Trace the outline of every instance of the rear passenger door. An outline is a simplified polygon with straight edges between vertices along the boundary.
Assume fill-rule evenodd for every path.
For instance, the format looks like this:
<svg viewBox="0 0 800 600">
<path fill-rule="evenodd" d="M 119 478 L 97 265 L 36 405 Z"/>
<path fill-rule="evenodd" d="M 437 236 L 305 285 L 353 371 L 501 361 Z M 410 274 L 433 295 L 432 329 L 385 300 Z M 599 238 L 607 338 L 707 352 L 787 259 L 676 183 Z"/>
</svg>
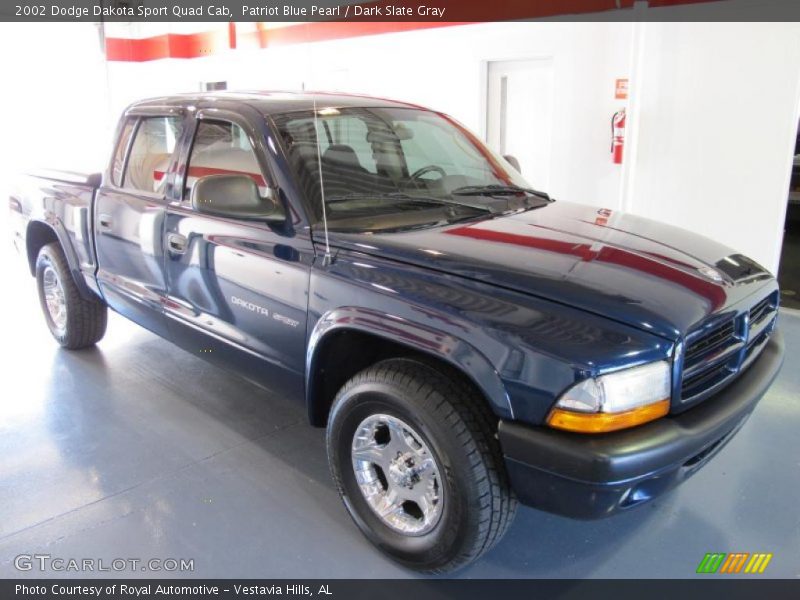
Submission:
<svg viewBox="0 0 800 600">
<path fill-rule="evenodd" d="M 164 268 L 163 235 L 168 193 L 175 167 L 176 155 L 184 129 L 184 116 L 180 110 L 165 108 L 161 110 L 150 109 L 140 114 L 129 114 L 121 128 L 109 175 L 98 191 L 94 207 L 94 228 L 98 266 L 97 281 L 106 302 L 115 310 L 141 325 L 165 337 L 169 335 L 161 305 L 167 289 Z"/>
<path fill-rule="evenodd" d="M 268 223 L 264 220 L 228 218 L 200 213 L 192 209 L 191 196 L 196 181 L 207 176 L 226 174 L 246 175 L 255 181 L 262 196 L 279 196 L 269 174 L 264 133 L 253 121 L 264 120 L 256 112 L 247 119 L 241 113 L 217 110 L 198 113 L 189 157 L 181 168 L 185 181 L 182 198 L 168 205 L 165 236 L 168 295 L 165 312 L 175 342 L 190 351 L 229 368 L 276 391 L 302 395 L 304 373 L 308 283 L 313 251 L 309 237 L 295 234 L 292 222 L 293 211 L 287 206 L 286 224 Z"/>
</svg>

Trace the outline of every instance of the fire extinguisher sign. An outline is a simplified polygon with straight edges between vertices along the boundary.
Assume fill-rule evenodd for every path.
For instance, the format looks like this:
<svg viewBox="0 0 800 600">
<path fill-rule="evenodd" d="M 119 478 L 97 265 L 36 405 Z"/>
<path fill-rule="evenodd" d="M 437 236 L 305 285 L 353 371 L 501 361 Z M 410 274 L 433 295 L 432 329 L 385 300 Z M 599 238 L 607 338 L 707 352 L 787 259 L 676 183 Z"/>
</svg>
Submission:
<svg viewBox="0 0 800 600">
<path fill-rule="evenodd" d="M 615 86 L 615 99 L 628 99 L 628 78 L 617 78 Z"/>
</svg>

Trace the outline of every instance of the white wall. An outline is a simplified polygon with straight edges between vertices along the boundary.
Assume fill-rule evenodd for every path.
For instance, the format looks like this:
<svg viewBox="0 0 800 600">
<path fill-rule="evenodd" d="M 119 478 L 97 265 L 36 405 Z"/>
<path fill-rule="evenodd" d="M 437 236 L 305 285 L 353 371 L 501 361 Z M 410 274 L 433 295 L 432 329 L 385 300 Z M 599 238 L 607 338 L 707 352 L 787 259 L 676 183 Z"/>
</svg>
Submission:
<svg viewBox="0 0 800 600">
<path fill-rule="evenodd" d="M 19 172 L 44 167 L 59 168 L 90 172 L 102 170 L 107 160 L 111 134 L 104 57 L 97 27 L 92 24 L 1 23 L 0 29 L 0 77 L 4 84 L 0 98 L 0 114 L 3 118 L 0 140 L 0 235 L 6 240 L 7 200 L 13 180 Z"/>
<path fill-rule="evenodd" d="M 52 23 L 2 23 L 0 27 L 0 72 L 4 85 L 0 100 L 0 112 L 3 116 L 2 139 L 0 143 L 0 169 L 4 173 L 11 173 L 17 170 L 43 166 L 80 170 L 100 170 L 107 161 L 110 119 L 104 59 L 98 26 L 87 23 L 58 24 Z"/>
<path fill-rule="evenodd" d="M 800 24 L 764 23 L 644 23 L 635 50 L 637 83 L 633 90 L 631 131 L 633 151 L 628 153 L 623 204 L 626 209 L 707 235 L 747 254 L 777 273 L 800 102 Z"/>
</svg>

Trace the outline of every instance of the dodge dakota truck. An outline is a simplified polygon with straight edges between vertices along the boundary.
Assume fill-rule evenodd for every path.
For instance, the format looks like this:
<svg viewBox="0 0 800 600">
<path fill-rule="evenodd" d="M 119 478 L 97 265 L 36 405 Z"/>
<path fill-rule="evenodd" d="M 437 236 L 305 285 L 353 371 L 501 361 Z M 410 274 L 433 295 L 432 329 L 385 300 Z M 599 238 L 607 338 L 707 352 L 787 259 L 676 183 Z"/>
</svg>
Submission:
<svg viewBox="0 0 800 600">
<path fill-rule="evenodd" d="M 697 472 L 738 432 L 776 376 L 784 357 L 777 324 L 779 292 L 775 278 L 753 260 L 702 236 L 619 211 L 557 201 L 526 183 L 513 157 L 501 157 L 448 115 L 405 103 L 352 95 L 222 92 L 156 98 L 132 104 L 121 117 L 109 162 L 102 174 L 42 173 L 21 178 L 10 199 L 15 243 L 34 275 L 45 320 L 56 341 L 69 350 L 88 347 L 104 337 L 108 307 L 196 355 L 230 369 L 273 392 L 305 403 L 310 424 L 325 428 L 331 475 L 348 512 L 366 537 L 385 553 L 413 569 L 441 573 L 466 565 L 494 546 L 510 526 L 518 503 L 576 518 L 602 518 L 642 505 Z"/>
</svg>

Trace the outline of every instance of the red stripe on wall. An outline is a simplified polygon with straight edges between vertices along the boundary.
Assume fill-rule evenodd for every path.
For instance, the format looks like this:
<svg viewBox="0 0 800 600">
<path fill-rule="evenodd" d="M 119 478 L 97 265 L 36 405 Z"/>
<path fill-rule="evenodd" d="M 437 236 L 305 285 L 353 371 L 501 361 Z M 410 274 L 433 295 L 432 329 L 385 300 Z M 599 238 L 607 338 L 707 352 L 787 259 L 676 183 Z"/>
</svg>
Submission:
<svg viewBox="0 0 800 600">
<path fill-rule="evenodd" d="M 106 37 L 106 59 L 110 61 L 139 62 L 168 58 L 182 58 L 186 59 L 212 55 L 230 47 L 231 42 L 230 33 L 226 30 L 215 31 L 190 34 L 168 34 L 147 38 L 135 39 Z"/>
<path fill-rule="evenodd" d="M 235 23 L 230 23 L 226 29 L 188 34 L 168 34 L 146 38 L 106 38 L 106 57 L 108 61 L 140 62 L 168 58 L 196 58 L 237 47 L 267 48 L 272 46 L 305 43 L 444 27 L 483 22 L 538 19 L 563 15 L 577 15 L 632 8 L 635 0 L 539 0 L 535 3 L 528 0 L 454 0 L 445 4 L 447 17 L 454 20 L 443 22 L 437 17 L 420 17 L 419 21 L 384 22 L 380 16 L 349 17 L 349 21 L 318 21 L 267 29 L 259 22 L 255 32 L 237 32 Z M 724 0 L 650 0 L 650 7 L 657 8 L 690 4 L 720 2 Z M 417 3 L 411 0 L 382 0 L 359 5 L 365 7 L 409 6 L 416 13 Z"/>
<path fill-rule="evenodd" d="M 367 22 L 312 22 L 271 29 L 261 28 L 253 32 L 241 33 L 240 37 L 251 40 L 251 47 L 256 44 L 258 48 L 263 48 L 303 43 L 307 43 L 385 34 L 454 26 L 466 24 L 471 22 L 387 22 L 369 21 Z"/>
<path fill-rule="evenodd" d="M 127 62 L 141 62 L 169 58 L 196 58 L 213 54 L 225 49 L 238 47 L 262 48 L 384 34 L 467 24 L 459 22 L 314 22 L 271 29 L 259 28 L 255 31 L 241 32 L 236 30 L 204 32 L 192 34 L 168 34 L 147 38 L 106 38 L 106 59 L 110 61 Z"/>
<path fill-rule="evenodd" d="M 232 49 L 236 49 L 237 45 L 237 36 L 236 25 L 234 22 L 230 22 L 228 27 L 229 37 L 229 47 Z"/>
</svg>

